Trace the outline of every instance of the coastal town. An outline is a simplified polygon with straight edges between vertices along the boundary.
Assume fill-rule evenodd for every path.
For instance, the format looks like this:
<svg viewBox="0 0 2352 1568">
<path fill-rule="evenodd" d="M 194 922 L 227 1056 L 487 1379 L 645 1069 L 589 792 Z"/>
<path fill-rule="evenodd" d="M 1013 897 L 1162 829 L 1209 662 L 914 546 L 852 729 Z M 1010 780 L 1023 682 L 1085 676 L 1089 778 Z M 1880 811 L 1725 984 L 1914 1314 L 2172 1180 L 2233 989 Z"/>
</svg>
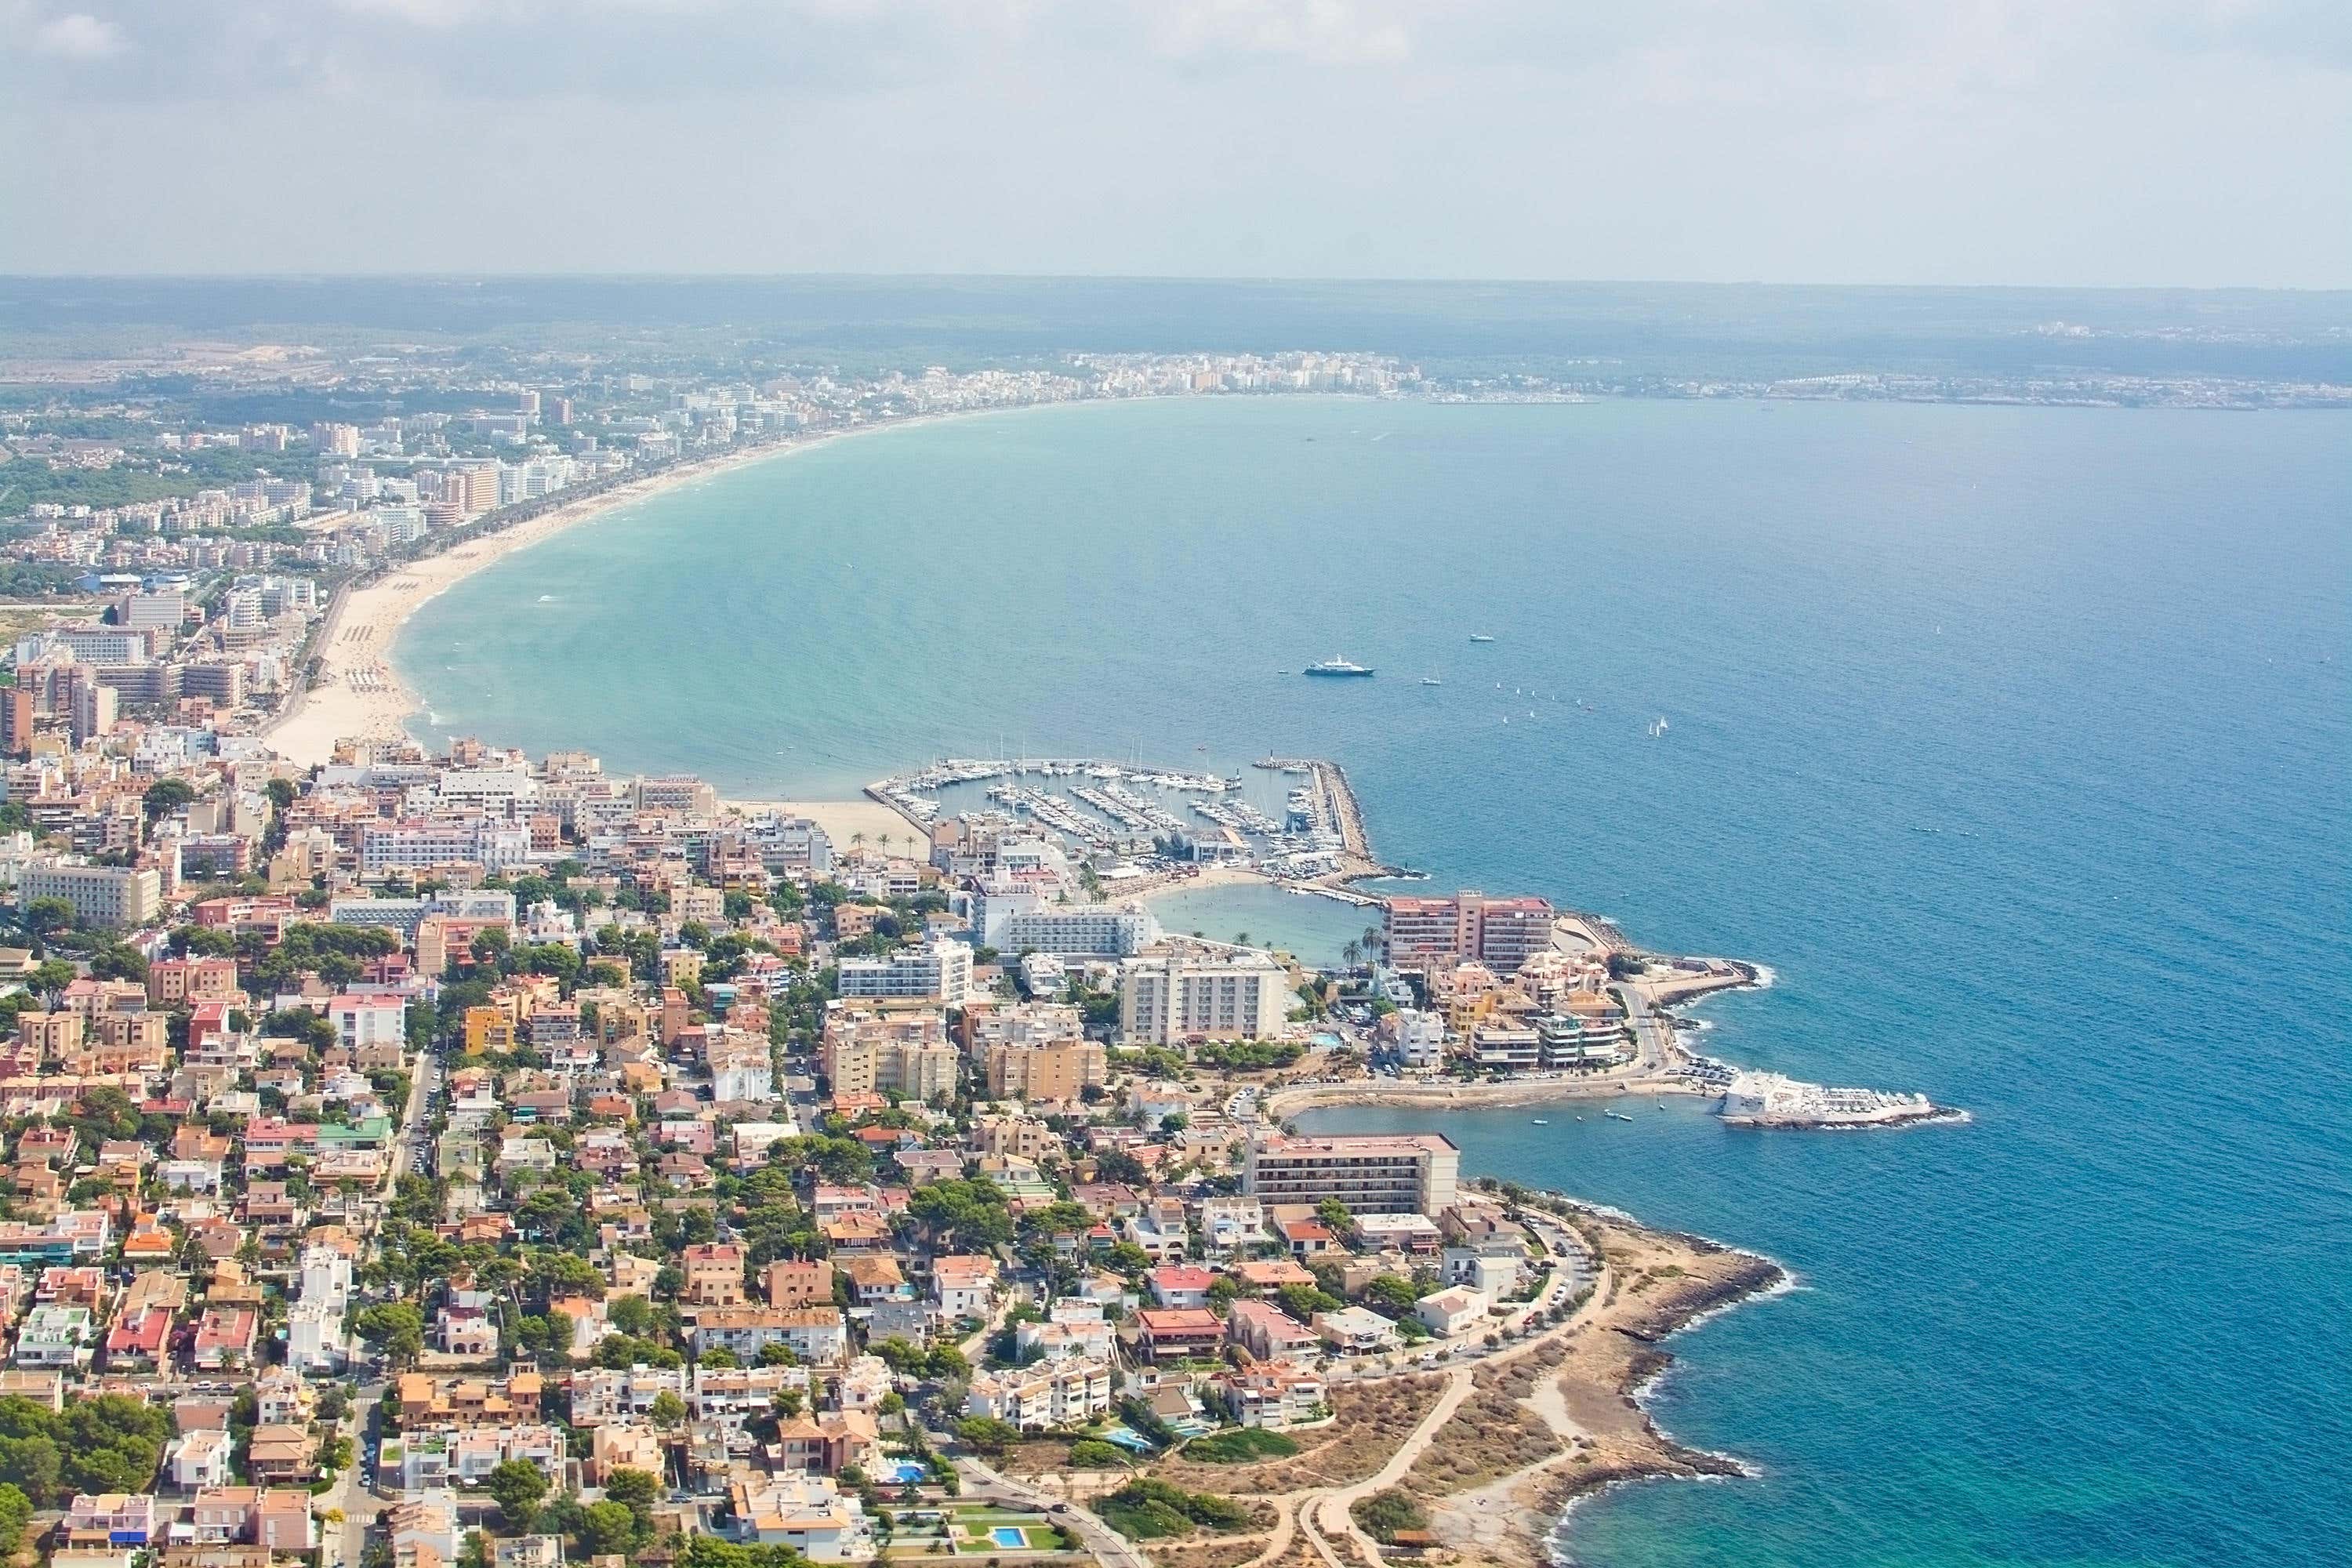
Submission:
<svg viewBox="0 0 2352 1568">
<path fill-rule="evenodd" d="M 698 778 L 607 776 L 593 756 L 349 740 L 307 767 L 253 737 L 122 716 L 91 730 L 22 689 L 8 805 L 10 1058 L 0 1089 L 13 1174 L 1 1240 L 0 1524 L 70 1568 L 264 1568 L 280 1559 L 405 1567 L 622 1559 L 775 1565 L 942 1555 L 1216 1564 L 1528 1549 L 1496 1538 L 1495 1488 L 1538 1496 L 1722 1464 L 1663 1439 L 1630 1397 L 1675 1323 L 1775 1281 L 1768 1262 L 1464 1173 L 1440 1134 L 1315 1135 L 1287 1124 L 1284 1096 L 1416 1080 L 1616 1071 L 1642 1057 L 1624 974 L 1647 963 L 1535 900 L 1387 900 L 1371 957 L 1327 972 L 1265 950 L 1167 935 L 1145 909 L 1089 897 L 1103 872 L 1006 812 L 956 813 L 891 845 L 835 842 L 816 821 L 729 805 Z M 1737 971 L 1679 968 L 1660 984 L 1734 983 Z"/>
<path fill-rule="evenodd" d="M 1062 759 L 942 759 L 835 804 L 735 803 L 694 776 L 614 776 L 583 751 L 532 757 L 468 738 L 428 752 L 387 654 L 404 616 L 458 575 L 649 488 L 869 425 L 1072 396 L 1398 387 L 1385 361 L 1296 356 L 1089 365 L 1094 381 L 939 374 L 894 386 L 623 387 L 605 403 L 527 387 L 467 416 L 16 443 L 13 462 L 169 490 L 105 505 L 36 500 L 5 549 L 24 581 L 0 712 L 0 1022 L 11 1042 L 0 1103 L 11 1181 L 0 1238 L 0 1536 L 62 1568 L 551 1568 L 579 1559 L 752 1568 L 932 1555 L 1186 1568 L 1540 1559 L 1546 1518 L 1612 1481 L 1736 1468 L 1658 1434 L 1634 1398 L 1676 1326 L 1780 1280 L 1770 1262 L 1464 1171 L 1445 1136 L 1302 1131 L 1293 1118 L 1319 1106 L 1704 1100 L 1735 1126 L 1892 1125 L 1947 1115 L 1924 1100 L 1748 1075 L 1686 1048 L 1671 1008 L 1762 977 L 1751 964 L 1643 952 L 1610 922 L 1527 896 L 1368 892 L 1384 876 L 1346 771 L 1326 759 L 1265 757 L 1244 775 Z M 1153 894 L 1235 880 L 1355 906 L 1366 925 L 1336 963 L 1162 929 Z"/>
</svg>

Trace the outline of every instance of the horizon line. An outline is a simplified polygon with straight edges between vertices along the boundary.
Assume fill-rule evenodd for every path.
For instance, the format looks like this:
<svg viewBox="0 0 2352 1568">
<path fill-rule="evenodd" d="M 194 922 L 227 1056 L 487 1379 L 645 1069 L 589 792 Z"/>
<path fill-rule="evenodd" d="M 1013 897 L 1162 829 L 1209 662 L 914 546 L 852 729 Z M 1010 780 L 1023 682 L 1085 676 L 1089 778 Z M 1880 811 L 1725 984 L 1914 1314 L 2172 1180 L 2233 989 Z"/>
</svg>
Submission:
<svg viewBox="0 0 2352 1568">
<path fill-rule="evenodd" d="M 842 282 L 1174 284 L 1225 286 L 1569 289 L 1633 289 L 1949 293 L 2239 294 L 2326 297 L 2352 294 L 2352 283 L 2332 286 L 2263 284 L 1787 281 L 1759 279 L 1739 279 L 1280 274 L 1215 274 L 1018 271 L 888 271 L 434 270 L 379 271 L 303 268 L 271 271 L 0 271 L 0 284 L 77 282 L 111 283 L 463 282 Z"/>
</svg>

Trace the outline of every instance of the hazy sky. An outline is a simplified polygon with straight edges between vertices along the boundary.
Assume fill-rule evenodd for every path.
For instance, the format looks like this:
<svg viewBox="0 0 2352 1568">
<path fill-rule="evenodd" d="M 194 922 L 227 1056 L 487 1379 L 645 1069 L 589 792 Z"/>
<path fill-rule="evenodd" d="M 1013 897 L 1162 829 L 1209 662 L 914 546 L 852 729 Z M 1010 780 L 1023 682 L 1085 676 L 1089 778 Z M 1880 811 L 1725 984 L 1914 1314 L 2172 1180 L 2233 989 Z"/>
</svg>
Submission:
<svg viewBox="0 0 2352 1568">
<path fill-rule="evenodd" d="M 2352 287 L 2352 0 L 0 0 L 0 271 L 923 271 Z"/>
</svg>

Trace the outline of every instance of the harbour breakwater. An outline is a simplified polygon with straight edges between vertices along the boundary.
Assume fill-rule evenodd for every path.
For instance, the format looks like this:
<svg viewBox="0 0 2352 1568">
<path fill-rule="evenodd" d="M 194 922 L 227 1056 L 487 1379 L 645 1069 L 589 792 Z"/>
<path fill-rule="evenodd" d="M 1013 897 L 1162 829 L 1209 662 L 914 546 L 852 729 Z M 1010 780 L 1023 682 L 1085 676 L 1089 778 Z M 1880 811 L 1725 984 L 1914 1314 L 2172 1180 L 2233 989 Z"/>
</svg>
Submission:
<svg viewBox="0 0 2352 1568">
<path fill-rule="evenodd" d="M 1106 897 L 1132 900 L 1201 874 L 1260 879 L 1295 892 L 1318 894 L 1368 907 L 1381 902 L 1354 885 L 1397 873 L 1374 857 L 1361 806 L 1342 766 L 1328 759 L 1268 755 L 1251 764 L 1259 772 L 1295 781 L 1279 817 L 1249 799 L 1244 774 L 1124 764 L 1087 757 L 947 758 L 866 784 L 866 795 L 901 816 L 929 842 L 952 792 L 982 787 L 990 811 L 1052 839 L 1074 860 L 1111 859 L 1097 875 Z M 1609 964 L 1633 1048 L 1630 1061 L 1598 1070 L 1522 1072 L 1483 1079 L 1349 1079 L 1278 1091 L 1267 1102 L 1274 1112 L 1334 1104 L 1509 1105 L 1549 1100 L 1675 1093 L 1711 1098 L 1727 1125 L 1763 1129 L 1887 1129 L 1967 1118 L 1920 1095 L 1822 1085 L 1742 1068 L 1686 1049 L 1672 1009 L 1723 991 L 1770 984 L 1764 966 L 1737 960 L 1666 955 L 1642 951 L 1608 918 L 1569 910 L 1553 920 L 1553 945 Z"/>
</svg>

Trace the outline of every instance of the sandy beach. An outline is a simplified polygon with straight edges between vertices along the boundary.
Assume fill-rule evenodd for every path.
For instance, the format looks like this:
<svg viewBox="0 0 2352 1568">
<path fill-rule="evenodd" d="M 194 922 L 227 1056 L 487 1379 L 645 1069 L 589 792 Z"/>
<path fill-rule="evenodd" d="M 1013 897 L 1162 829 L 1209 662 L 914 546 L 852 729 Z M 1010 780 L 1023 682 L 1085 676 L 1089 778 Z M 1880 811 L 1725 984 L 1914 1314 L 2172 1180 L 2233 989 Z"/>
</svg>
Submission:
<svg viewBox="0 0 2352 1568">
<path fill-rule="evenodd" d="M 342 739 L 389 740 L 404 737 L 407 721 L 422 706 L 391 665 L 391 650 L 404 625 L 422 605 L 487 566 L 619 508 L 747 466 L 791 456 L 843 437 L 877 431 L 909 428 L 969 415 L 944 414 L 894 420 L 738 450 L 681 464 L 572 502 L 508 528 L 459 538 L 451 547 L 341 594 L 318 627 L 315 650 L 320 678 L 258 731 L 280 754 L 303 766 L 327 763 Z M 793 808 L 808 815 L 819 809 L 854 811 L 868 838 L 906 830 L 906 819 L 884 808 L 869 820 L 857 802 L 804 804 Z"/>
<path fill-rule="evenodd" d="M 403 626 L 420 607 L 477 571 L 625 505 L 755 462 L 774 458 L 817 443 L 806 442 L 736 452 L 667 469 L 541 514 L 508 528 L 458 540 L 449 549 L 393 570 L 368 584 L 343 592 L 317 630 L 318 680 L 260 731 L 278 752 L 304 766 L 330 761 L 339 740 L 391 740 L 404 736 L 405 722 L 420 705 L 391 664 L 391 649 Z"/>
</svg>

